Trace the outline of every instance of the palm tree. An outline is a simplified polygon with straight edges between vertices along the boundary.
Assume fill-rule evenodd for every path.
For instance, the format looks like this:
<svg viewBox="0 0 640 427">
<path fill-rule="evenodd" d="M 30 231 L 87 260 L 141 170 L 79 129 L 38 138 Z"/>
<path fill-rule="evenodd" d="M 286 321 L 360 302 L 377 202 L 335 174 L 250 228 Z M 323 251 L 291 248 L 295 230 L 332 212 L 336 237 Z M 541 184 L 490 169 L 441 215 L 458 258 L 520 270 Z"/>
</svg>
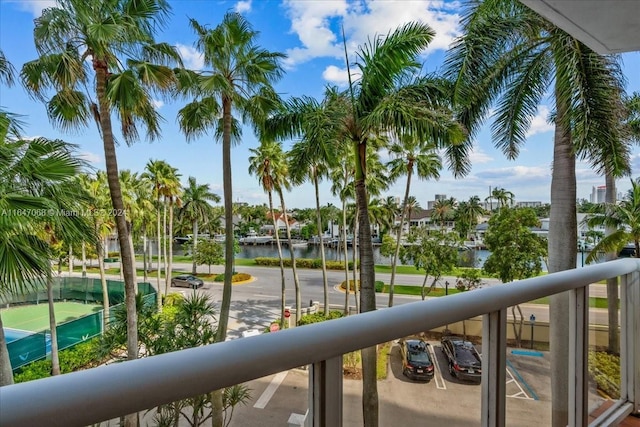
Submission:
<svg viewBox="0 0 640 427">
<path fill-rule="evenodd" d="M 107 255 L 105 252 L 104 240 L 111 234 L 114 227 L 113 218 L 109 213 L 111 210 L 111 202 L 108 187 L 106 173 L 102 171 L 98 171 L 95 176 L 91 176 L 84 174 L 80 176 L 81 185 L 89 192 L 90 201 L 88 210 L 93 222 L 94 232 L 96 236 L 94 243 L 98 260 L 103 298 L 103 322 L 104 330 L 107 329 L 110 317 L 110 307 L 108 287 L 106 277 L 104 259 Z"/>
<path fill-rule="evenodd" d="M 52 254 L 48 236 L 54 236 L 62 240 L 78 242 L 86 238 L 90 240 L 94 237 L 86 216 L 82 215 L 87 198 L 84 189 L 71 183 L 85 164 L 73 153 L 76 147 L 63 141 L 40 138 L 28 140 L 3 137 L 0 143 L 0 208 L 10 214 L 0 216 L 0 294 L 15 294 L 32 287 L 46 284 L 49 303 L 49 316 L 52 339 L 52 373 L 59 374 L 59 368 L 55 314 L 53 308 L 53 275 L 50 260 Z M 2 323 L 0 318 L 0 372 L 0 385 L 12 384 L 13 380 Z M 0 120 L 2 124 L 1 135 L 9 135 L 4 125 L 11 121 L 5 116 L 6 120 Z M 25 211 L 39 212 L 33 215 L 19 213 Z M 59 215 L 60 212 L 73 212 L 77 214 Z"/>
<path fill-rule="evenodd" d="M 198 184 L 195 177 L 188 177 L 188 185 L 184 188 L 183 199 L 183 205 L 179 212 L 179 217 L 187 219 L 192 225 L 193 234 L 192 241 L 192 255 L 194 258 L 192 268 L 192 274 L 196 274 L 196 262 L 194 256 L 198 241 L 199 224 L 206 223 L 207 219 L 211 213 L 211 206 L 208 201 L 219 202 L 221 198 L 216 194 L 211 192 L 209 184 Z"/>
<path fill-rule="evenodd" d="M 447 199 L 440 199 L 435 202 L 431 218 L 434 221 L 439 221 L 441 229 L 444 229 L 447 220 L 451 220 L 454 216 L 456 206 L 456 202 L 454 198 Z"/>
<path fill-rule="evenodd" d="M 280 144 L 274 141 L 268 140 L 262 140 L 259 147 L 250 149 L 251 156 L 249 158 L 249 173 L 255 175 L 259 180 L 264 190 L 268 194 L 269 210 L 272 221 L 280 265 L 281 277 L 281 325 L 285 325 L 286 289 L 286 283 L 283 256 L 276 216 L 276 213 L 273 206 L 273 192 L 276 188 L 277 183 L 282 179 L 286 172 L 287 168 L 285 157 Z M 290 252 L 294 251 L 290 246 Z M 296 301 L 296 307 L 298 307 L 298 301 Z"/>
<path fill-rule="evenodd" d="M 439 179 L 439 172 L 442 167 L 440 158 L 435 151 L 435 146 L 423 142 L 408 134 L 401 134 L 398 140 L 391 145 L 389 151 L 393 159 L 386 164 L 390 171 L 389 175 L 390 181 L 394 181 L 406 174 L 407 177 L 404 196 L 402 204 L 405 208 L 400 212 L 400 222 L 396 238 L 397 245 L 391 261 L 391 276 L 389 286 L 389 307 L 393 306 L 393 293 L 395 281 L 396 267 L 400 251 L 402 234 L 405 218 L 410 218 L 410 211 L 406 217 L 412 175 L 415 171 L 418 178 L 425 179 Z"/>
<path fill-rule="evenodd" d="M 143 264 L 143 281 L 148 283 L 149 262 L 148 241 L 148 230 L 153 224 L 157 212 L 154 203 L 153 184 L 143 173 L 138 177 L 139 183 L 134 187 L 135 209 L 136 214 L 134 218 L 134 232 L 140 233 L 142 240 Z"/>
<path fill-rule="evenodd" d="M 592 228 L 604 225 L 605 227 L 613 229 L 615 231 L 607 235 L 595 245 L 593 249 L 589 254 L 586 260 L 588 263 L 596 261 L 599 253 L 608 252 L 619 253 L 629 242 L 633 242 L 635 247 L 635 257 L 640 259 L 640 177 L 635 180 L 631 180 L 631 188 L 624 199 L 618 204 L 612 206 L 608 206 L 606 214 L 597 214 L 589 215 L 586 220 L 588 226 Z"/>
<path fill-rule="evenodd" d="M 169 290 L 172 274 L 173 248 L 173 234 L 174 212 L 174 207 L 182 207 L 182 188 L 180 182 L 180 175 L 175 168 L 169 166 L 167 170 L 166 180 L 163 189 L 163 193 L 165 205 L 168 209 L 169 216 L 164 218 L 168 224 L 168 237 L 165 241 L 165 249 L 168 253 L 168 256 L 165 252 L 166 265 L 165 272 L 165 289 L 164 294 L 167 295 Z"/>
<path fill-rule="evenodd" d="M 549 273 L 575 268 L 577 252 L 576 188 L 575 167 L 576 156 L 588 157 L 597 171 L 619 171 L 628 169 L 628 149 L 617 136 L 622 73 L 615 57 L 599 55 L 516 0 L 491 0 L 483 2 L 469 2 L 462 19 L 463 35 L 453 46 L 446 61 L 449 76 L 455 81 L 455 98 L 461 106 L 461 119 L 472 134 L 476 133 L 495 102 L 496 106 L 492 130 L 495 143 L 509 159 L 515 158 L 527 137 L 527 132 L 539 102 L 551 92 L 555 104 L 553 120 L 555 126 L 549 235 Z M 553 426 L 565 426 L 568 421 L 568 327 L 569 300 L 567 293 L 551 296 L 550 308 L 552 369 Z"/>
<path fill-rule="evenodd" d="M 504 189 L 505 188 L 496 187 L 492 191 L 490 196 L 491 200 L 496 200 L 498 204 L 498 210 L 505 206 L 509 206 L 513 205 L 514 199 L 515 197 L 513 193 Z"/>
<path fill-rule="evenodd" d="M 460 233 L 462 238 L 468 239 L 470 233 L 472 233 L 478 223 L 478 217 L 486 212 L 485 211 L 480 201 L 479 196 L 475 195 L 470 197 L 468 201 L 459 202 L 455 214 L 455 220 L 456 228 Z"/>
<path fill-rule="evenodd" d="M 234 109 L 242 114 L 245 119 L 260 121 L 261 109 L 268 99 L 276 98 L 270 85 L 279 78 L 282 72 L 279 62 L 285 55 L 261 49 L 256 43 L 258 34 L 240 14 L 229 12 L 224 17 L 222 23 L 213 29 L 208 29 L 192 19 L 190 23 L 198 38 L 195 46 L 203 53 L 204 64 L 211 70 L 200 73 L 185 71 L 179 77 L 182 90 L 187 94 L 195 94 L 196 99 L 179 111 L 178 119 L 181 129 L 189 140 L 206 133 L 209 129 L 215 129 L 216 137 L 222 140 L 223 189 L 225 212 L 225 275 L 222 302 L 220 312 L 217 342 L 223 342 L 226 337 L 231 297 L 232 276 L 234 267 L 233 210 L 231 162 L 231 151 L 232 139 L 239 140 L 240 130 L 238 123 L 232 118 Z"/>
<path fill-rule="evenodd" d="M 160 131 L 160 118 L 152 103 L 151 91 L 164 91 L 173 84 L 173 74 L 168 66 L 180 61 L 176 49 L 164 43 L 155 43 L 154 32 L 162 27 L 169 12 L 169 5 L 163 0 L 151 0 L 140 2 L 117 0 L 99 4 L 80 0 L 57 0 L 57 7 L 45 9 L 40 17 L 35 20 L 34 39 L 39 58 L 24 65 L 21 74 L 24 85 L 33 94 L 47 103 L 47 111 L 51 122 L 65 130 L 82 128 L 95 120 L 103 141 L 107 176 L 114 213 L 124 212 L 112 124 L 112 113 L 116 113 L 120 120 L 124 140 L 130 144 L 138 138 L 138 127 L 145 126 L 149 140 L 159 137 Z M 114 215 L 120 245 L 128 311 L 127 359 L 136 359 L 138 344 L 135 307 L 136 279 L 134 256 L 128 242 L 127 222 L 124 215 Z M 127 425 L 137 425 L 134 417 L 127 417 Z M 46 93 L 53 89 L 55 94 L 47 100 Z M 91 94 L 85 89 L 95 87 L 95 93 Z M 138 58 L 130 57 L 131 53 L 139 54 Z"/>
<path fill-rule="evenodd" d="M 162 215 L 161 214 L 161 208 L 167 206 L 161 202 L 171 174 L 171 168 L 167 162 L 160 160 L 149 160 L 145 167 L 145 171 L 142 175 L 143 178 L 150 180 L 153 186 L 153 192 L 156 202 L 156 226 L 157 272 L 157 303 L 159 310 L 162 306 L 161 277 L 161 263 L 163 258 L 161 249 L 166 235 L 166 227 L 161 228 Z"/>
<path fill-rule="evenodd" d="M 345 111 L 345 120 L 340 122 L 344 125 L 344 135 L 351 144 L 355 155 L 355 191 L 358 211 L 360 258 L 361 310 L 365 312 L 375 310 L 375 276 L 371 235 L 368 211 L 367 176 L 366 166 L 367 147 L 371 141 L 371 136 L 385 133 L 398 134 L 409 132 L 419 139 L 432 141 L 439 146 L 444 146 L 446 142 L 462 140 L 464 133 L 447 108 L 441 85 L 432 85 L 432 79 L 418 75 L 417 55 L 427 47 L 434 34 L 429 26 L 419 23 L 410 23 L 401 27 L 384 37 L 375 37 L 359 49 L 357 66 L 360 75 L 357 81 L 352 81 L 349 63 L 349 96 L 351 107 Z M 363 411 L 364 425 L 370 427 L 378 425 L 378 406 L 376 378 L 376 348 L 362 349 L 363 377 Z M 467 144 L 447 146 L 447 151 L 452 167 L 464 173 L 465 156 L 469 149 Z"/>
</svg>

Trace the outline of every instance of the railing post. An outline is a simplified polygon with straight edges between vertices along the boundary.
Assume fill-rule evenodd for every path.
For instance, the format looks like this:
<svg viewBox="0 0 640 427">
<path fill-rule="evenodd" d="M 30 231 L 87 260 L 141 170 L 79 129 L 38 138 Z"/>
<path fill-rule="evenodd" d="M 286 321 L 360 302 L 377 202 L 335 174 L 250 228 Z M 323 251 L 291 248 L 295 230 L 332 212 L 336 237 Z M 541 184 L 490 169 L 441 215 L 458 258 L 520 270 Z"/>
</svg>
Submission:
<svg viewBox="0 0 640 427">
<path fill-rule="evenodd" d="M 621 344 L 621 400 L 632 403 L 632 412 L 636 414 L 640 414 L 640 309 L 640 273 L 634 272 L 621 278 Z"/>
<path fill-rule="evenodd" d="M 506 308 L 483 315 L 482 360 L 482 385 L 481 410 L 483 427 L 505 427 L 506 387 Z"/>
<path fill-rule="evenodd" d="M 308 427 L 341 427 L 342 423 L 343 409 L 342 411 L 343 393 L 342 381 L 343 379 L 343 357 L 339 356 L 312 364 L 309 371 L 309 418 L 305 425 Z"/>
<path fill-rule="evenodd" d="M 588 426 L 588 420 L 588 308 L 588 286 L 569 291 L 570 298 L 569 305 L 569 419 L 569 426 Z"/>
</svg>

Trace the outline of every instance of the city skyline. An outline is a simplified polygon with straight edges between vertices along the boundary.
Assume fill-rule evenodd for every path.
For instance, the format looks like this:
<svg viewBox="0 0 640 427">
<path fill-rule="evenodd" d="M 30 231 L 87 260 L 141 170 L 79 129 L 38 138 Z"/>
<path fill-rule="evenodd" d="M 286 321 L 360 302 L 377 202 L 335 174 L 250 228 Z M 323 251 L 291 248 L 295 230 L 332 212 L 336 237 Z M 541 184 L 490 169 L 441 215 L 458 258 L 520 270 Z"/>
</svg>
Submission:
<svg viewBox="0 0 640 427">
<path fill-rule="evenodd" d="M 243 14 L 260 34 L 258 41 L 263 48 L 288 54 L 284 64 L 286 73 L 275 89 L 285 98 L 304 95 L 320 98 L 327 83 L 344 89 L 347 81 L 341 32 L 344 25 L 348 50 L 351 57 L 358 46 L 376 34 L 384 34 L 411 20 L 427 22 L 436 32 L 436 36 L 423 56 L 425 71 L 440 71 L 445 50 L 459 33 L 459 3 L 438 1 L 384 2 L 333 0 L 321 2 L 287 0 L 279 1 L 184 1 L 169 1 L 174 10 L 168 28 L 158 35 L 157 40 L 176 45 L 188 68 L 202 69 L 202 60 L 193 47 L 195 36 L 188 26 L 188 18 L 194 18 L 204 25 L 216 26 L 226 11 L 233 10 Z M 490 194 L 490 188 L 501 187 L 514 193 L 516 200 L 549 202 L 553 129 L 546 119 L 552 112 L 548 102 L 539 106 L 519 157 L 514 161 L 507 161 L 491 141 L 490 121 L 476 137 L 471 155 L 472 169 L 467 177 L 458 181 L 444 168 L 439 181 L 412 181 L 411 193 L 424 207 L 436 192 L 463 201 L 476 194 L 483 200 Z M 121 143 L 118 148 L 119 168 L 141 173 L 150 159 L 164 160 L 178 169 L 184 184 L 190 176 L 195 176 L 199 183 L 209 183 L 213 191 L 222 196 L 221 146 L 210 134 L 188 144 L 176 125 L 176 113 L 187 101 L 155 100 L 156 108 L 164 118 L 161 140 L 151 144 L 143 140 L 131 146 Z M 31 99 L 21 86 L 0 89 L 0 107 L 23 116 L 25 137 L 43 136 L 62 139 L 79 145 L 81 154 L 94 168 L 104 170 L 104 157 L 101 139 L 95 126 L 70 135 L 54 129 L 49 122 L 44 105 Z M 39 16 L 43 7 L 55 5 L 53 1 L 22 1 L 2 0 L 0 4 L 0 47 L 19 72 L 23 62 L 37 58 L 33 42 L 33 19 Z M 233 200 L 256 204 L 267 203 L 267 197 L 256 178 L 247 174 L 249 150 L 259 145 L 250 128 L 244 127 L 241 144 L 233 148 Z M 596 175 L 586 162 L 578 162 L 576 169 L 578 198 L 589 200 L 593 188 L 604 184 L 604 177 Z M 640 69 L 640 53 L 621 55 L 629 93 L 640 90 L 640 78 L 634 70 Z M 315 202 L 311 184 L 307 183 L 285 195 L 288 205 L 302 208 L 313 207 Z M 323 182 L 320 191 L 321 203 L 339 205 L 339 199 L 330 194 L 328 182 Z M 403 177 L 383 193 L 381 197 L 403 195 L 405 182 Z M 632 177 L 640 175 L 640 149 L 635 145 L 632 150 Z M 618 181 L 617 192 L 624 194 L 629 187 L 629 177 Z M 284 141 L 284 149 L 290 148 L 292 141 Z M 387 153 L 381 152 L 382 160 L 390 160 Z"/>
</svg>

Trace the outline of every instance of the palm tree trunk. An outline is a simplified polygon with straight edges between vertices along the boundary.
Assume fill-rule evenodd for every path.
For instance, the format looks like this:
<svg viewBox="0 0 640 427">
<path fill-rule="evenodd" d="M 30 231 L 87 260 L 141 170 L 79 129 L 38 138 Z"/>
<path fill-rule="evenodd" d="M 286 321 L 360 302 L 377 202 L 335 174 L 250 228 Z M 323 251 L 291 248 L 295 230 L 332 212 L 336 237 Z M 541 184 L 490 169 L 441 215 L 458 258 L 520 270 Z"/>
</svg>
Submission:
<svg viewBox="0 0 640 427">
<path fill-rule="evenodd" d="M 409 195 L 411 179 L 413 167 L 411 164 L 408 168 L 407 177 L 403 205 L 401 212 L 400 223 L 397 235 L 397 242 L 393 258 L 392 257 L 391 274 L 389 289 L 389 301 L 388 306 L 392 308 L 393 304 L 394 288 L 397 263 L 400 251 L 402 234 Z"/>
<path fill-rule="evenodd" d="M 618 306 L 619 296 L 618 277 L 607 279 L 606 287 L 607 291 L 608 311 L 608 351 L 612 354 L 620 354 L 620 346 L 619 323 Z M 616 191 L 615 178 L 608 170 L 605 175 L 606 192 L 605 194 L 607 214 L 610 214 L 610 208 L 616 204 Z M 605 260 L 610 261 L 617 258 L 617 253 L 614 251 L 605 254 Z M 605 235 L 608 236 L 612 234 L 616 231 L 615 227 L 608 226 L 605 230 Z"/>
<path fill-rule="evenodd" d="M 148 261 L 147 242 L 146 227 L 143 227 L 143 231 L 142 235 L 143 241 L 143 280 L 146 284 L 148 281 Z"/>
<path fill-rule="evenodd" d="M 73 272 L 73 253 L 72 246 L 73 245 L 69 244 L 69 249 L 68 258 L 69 266 L 68 264 L 69 270 L 69 276 L 72 276 Z"/>
<path fill-rule="evenodd" d="M 168 263 L 167 244 L 168 246 L 167 237 L 167 199 L 165 198 L 163 205 L 163 227 L 162 234 L 163 234 L 162 238 L 164 261 L 165 286 L 164 293 L 165 297 L 167 295 L 168 291 L 167 276 L 168 278 Z"/>
<path fill-rule="evenodd" d="M 125 212 L 120 185 L 116 152 L 111 123 L 110 106 L 106 94 L 107 63 L 103 60 L 95 59 L 93 64 L 96 74 L 96 87 L 99 109 L 100 127 L 104 145 L 106 173 L 114 212 Z M 115 219 L 121 251 L 121 266 L 124 270 L 125 296 L 127 311 L 127 356 L 129 360 L 137 359 L 138 354 L 137 316 L 135 298 L 136 294 L 136 286 L 134 262 L 130 247 L 127 242 L 127 230 L 126 219 L 124 215 L 116 215 Z M 137 418 L 131 415 L 126 417 L 125 427 L 137 426 Z"/>
<path fill-rule="evenodd" d="M 564 116 L 569 109 L 559 99 L 559 91 L 556 86 L 556 101 L 557 113 L 555 121 L 554 152 L 550 200 L 551 204 L 548 247 L 549 261 L 549 274 L 576 268 L 577 246 L 575 155 L 570 131 L 563 126 Z M 568 403 L 569 391 L 568 387 L 569 351 L 568 345 L 569 341 L 569 294 L 566 292 L 550 296 L 550 320 L 551 387 L 552 393 L 552 423 L 554 427 L 566 426 L 568 422 Z"/>
<path fill-rule="evenodd" d="M 358 245 L 359 225 L 359 219 L 358 221 L 359 214 L 356 208 L 356 212 L 354 222 L 354 230 L 352 244 L 353 273 L 354 289 L 354 297 L 356 309 L 356 313 L 360 313 L 360 304 L 359 293 L 360 289 L 359 274 Z"/>
<path fill-rule="evenodd" d="M 226 338 L 232 291 L 232 278 L 234 267 L 234 238 L 233 215 L 232 183 L 231 158 L 231 111 L 232 103 L 231 99 L 225 96 L 223 100 L 223 157 L 222 161 L 223 165 L 223 188 L 225 227 L 225 263 L 223 291 L 216 341 L 223 342 Z"/>
<path fill-rule="evenodd" d="M 345 316 L 349 314 L 349 300 L 350 290 L 349 275 L 348 256 L 347 233 L 347 218 L 346 205 L 346 201 L 343 197 L 342 202 L 342 240 L 344 252 L 343 255 L 344 262 L 345 282 L 346 287 L 345 296 Z M 356 282 L 354 280 L 354 287 L 356 286 Z"/>
<path fill-rule="evenodd" d="M 51 376 L 61 375 L 57 337 L 57 327 L 55 315 L 54 297 L 53 290 L 53 278 L 50 272 L 46 281 L 49 315 L 49 320 L 51 355 L 51 361 L 52 365 Z M 61 280 L 59 276 L 57 280 Z"/>
<path fill-rule="evenodd" d="M 320 203 L 319 188 L 317 172 L 317 168 L 314 167 L 313 175 L 316 203 L 316 218 L 319 237 L 321 258 L 322 267 L 324 298 L 324 311 L 326 317 L 329 313 L 329 307 L 328 284 L 325 254 L 323 240 L 322 220 L 320 210 Z M 293 249 L 290 244 L 290 250 L 293 251 Z"/>
<path fill-rule="evenodd" d="M 169 202 L 169 234 L 167 243 L 168 249 L 168 262 L 167 273 L 165 277 L 165 295 L 168 294 L 170 284 L 172 275 L 173 248 L 173 232 L 174 210 L 174 202 L 173 197 L 170 197 Z"/>
<path fill-rule="evenodd" d="M 282 191 L 278 188 L 278 192 L 284 216 L 285 225 L 286 233 L 289 245 L 293 276 L 294 282 L 296 305 L 296 326 L 298 325 L 301 315 L 301 292 L 300 285 L 297 273 L 296 261 L 292 246 L 291 236 L 287 213 L 283 195 Z"/>
<path fill-rule="evenodd" d="M 83 278 L 86 277 L 87 271 L 86 260 L 87 262 L 86 255 L 86 251 L 85 242 L 83 241 L 81 245 L 81 247 L 82 255 L 81 253 L 82 259 L 82 276 Z"/>
<path fill-rule="evenodd" d="M 359 227 L 360 279 L 361 290 L 360 297 L 361 312 L 368 312 L 376 309 L 375 282 L 375 274 L 373 256 L 373 250 L 368 210 L 368 199 L 364 176 L 364 172 L 356 175 L 355 185 Z M 377 427 L 379 423 L 378 412 L 378 398 L 376 373 L 377 359 L 377 350 L 375 346 L 361 349 L 363 374 L 363 418 L 365 427 Z M 357 144 L 358 156 L 356 162 L 364 165 L 366 161 L 365 154 L 366 144 Z"/>
<path fill-rule="evenodd" d="M 196 262 L 195 253 L 197 248 L 198 238 L 198 221 L 196 218 L 193 223 L 193 231 L 192 252 L 192 256 L 193 260 L 192 267 L 192 273 L 194 276 L 197 272 L 197 266 Z"/>
<path fill-rule="evenodd" d="M 13 384 L 14 384 L 12 367 L 10 361 L 5 334 L 4 332 L 1 313 L 0 316 L 0 387 Z"/>
<path fill-rule="evenodd" d="M 109 297 L 108 288 L 106 277 L 104 261 L 104 250 L 101 242 L 99 241 L 96 245 L 97 254 L 98 258 L 98 263 L 100 274 L 101 286 L 103 297 L 103 330 L 107 331 L 106 330 L 108 326 L 110 313 Z"/>
<path fill-rule="evenodd" d="M 275 237 L 279 260 L 281 275 L 281 327 L 284 328 L 285 326 L 286 288 L 286 281 L 285 274 L 284 263 L 281 244 L 278 231 L 277 223 L 273 206 L 272 190 L 269 190 L 268 193 L 269 209 L 271 214 Z"/>
<path fill-rule="evenodd" d="M 161 277 L 161 272 L 162 250 L 161 252 L 162 244 L 161 222 L 160 207 L 160 197 L 158 194 L 157 201 L 157 217 L 156 221 L 157 229 L 157 243 L 156 247 L 157 251 L 157 306 L 160 311 L 162 307 Z"/>
</svg>

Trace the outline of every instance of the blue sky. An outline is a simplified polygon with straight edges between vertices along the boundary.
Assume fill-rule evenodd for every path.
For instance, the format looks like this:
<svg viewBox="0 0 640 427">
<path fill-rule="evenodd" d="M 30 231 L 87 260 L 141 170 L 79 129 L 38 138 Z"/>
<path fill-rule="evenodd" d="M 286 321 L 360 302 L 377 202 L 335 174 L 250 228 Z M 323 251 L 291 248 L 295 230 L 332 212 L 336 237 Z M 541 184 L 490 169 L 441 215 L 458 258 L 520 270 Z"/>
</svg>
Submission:
<svg viewBox="0 0 640 427">
<path fill-rule="evenodd" d="M 284 97 L 305 95 L 320 97 L 326 84 L 345 85 L 347 77 L 339 24 L 344 23 L 348 49 L 351 53 L 371 35 L 384 34 L 402 24 L 414 20 L 426 21 L 436 32 L 436 37 L 423 56 L 426 70 L 436 70 L 441 66 L 445 50 L 459 33 L 459 6 L 454 2 L 397 0 L 360 1 L 344 0 L 256 0 L 234 1 L 198 0 L 169 1 L 173 9 L 169 26 L 156 38 L 177 46 L 189 68 L 201 68 L 201 59 L 193 48 L 195 37 L 188 25 L 188 18 L 194 18 L 203 25 L 217 26 L 226 11 L 236 10 L 244 15 L 260 33 L 259 42 L 266 49 L 287 53 L 285 76 L 275 86 Z M 463 179 L 456 180 L 444 170 L 439 181 L 413 181 L 411 192 L 424 208 L 437 192 L 463 201 L 475 194 L 485 199 L 491 187 L 502 187 L 514 193 L 517 201 L 549 201 L 553 131 L 546 119 L 550 106 L 542 104 L 539 108 L 524 146 L 518 159 L 509 162 L 493 145 L 488 130 L 479 133 L 474 144 L 471 173 Z M 187 144 L 176 123 L 176 114 L 182 104 L 157 102 L 157 109 L 164 118 L 161 140 L 151 143 L 143 140 L 131 146 L 121 144 L 118 148 L 119 168 L 142 172 L 149 159 L 164 159 L 181 172 L 183 183 L 190 176 L 210 184 L 214 191 L 222 196 L 222 174 L 221 145 L 208 136 Z M 49 124 L 43 104 L 33 101 L 19 85 L 12 88 L 0 87 L 0 107 L 24 116 L 26 137 L 42 136 L 61 139 L 78 144 L 82 154 L 95 168 L 104 169 L 104 158 L 101 140 L 94 126 L 72 134 L 59 132 Z M 53 5 L 54 1 L 0 0 L 0 47 L 9 61 L 18 69 L 27 61 L 37 57 L 33 43 L 33 19 L 40 15 L 42 9 Z M 266 203 L 267 199 L 256 178 L 247 174 L 249 150 L 258 144 L 250 129 L 245 129 L 241 144 L 233 149 L 233 200 L 256 204 Z M 593 172 L 586 163 L 577 165 L 578 197 L 588 199 L 593 186 L 604 185 L 604 179 Z M 640 52 L 622 54 L 628 92 L 640 91 Z M 306 184 L 285 195 L 288 207 L 314 207 L 315 201 L 311 184 Z M 321 203 L 339 204 L 326 183 L 321 188 Z M 401 196 L 404 192 L 405 180 L 400 178 L 384 195 Z M 640 148 L 634 147 L 633 177 L 640 175 Z M 618 181 L 618 191 L 625 191 L 630 187 L 629 178 Z M 286 150 L 292 141 L 285 141 Z"/>
</svg>

